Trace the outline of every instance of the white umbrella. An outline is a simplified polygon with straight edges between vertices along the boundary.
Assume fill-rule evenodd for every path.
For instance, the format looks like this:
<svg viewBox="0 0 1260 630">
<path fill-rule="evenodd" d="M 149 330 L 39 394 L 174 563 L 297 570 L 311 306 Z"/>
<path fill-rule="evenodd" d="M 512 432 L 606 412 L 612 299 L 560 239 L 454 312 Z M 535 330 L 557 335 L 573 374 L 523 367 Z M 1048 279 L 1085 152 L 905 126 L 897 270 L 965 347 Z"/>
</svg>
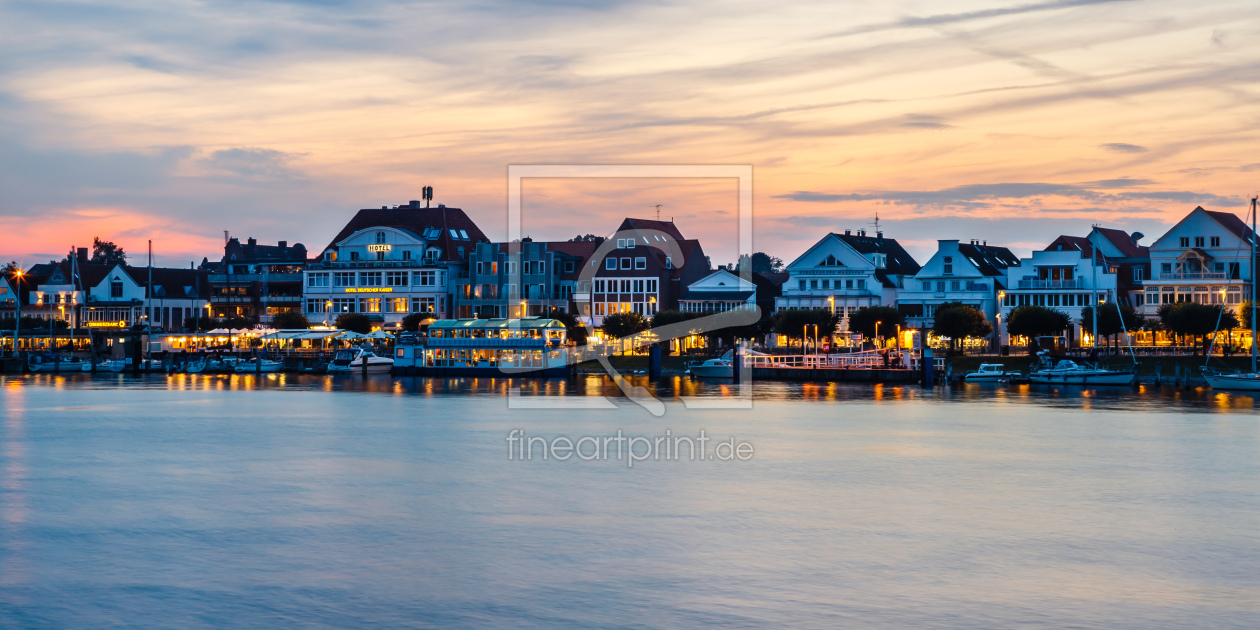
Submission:
<svg viewBox="0 0 1260 630">
<path fill-rule="evenodd" d="M 376 330 L 365 336 L 366 338 L 373 339 L 388 339 L 392 340 L 394 336 L 389 333 L 382 330 Z"/>
<path fill-rule="evenodd" d="M 368 335 L 364 335 L 353 331 L 346 331 L 337 337 L 337 339 L 342 340 L 359 340 L 368 338 Z"/>
</svg>

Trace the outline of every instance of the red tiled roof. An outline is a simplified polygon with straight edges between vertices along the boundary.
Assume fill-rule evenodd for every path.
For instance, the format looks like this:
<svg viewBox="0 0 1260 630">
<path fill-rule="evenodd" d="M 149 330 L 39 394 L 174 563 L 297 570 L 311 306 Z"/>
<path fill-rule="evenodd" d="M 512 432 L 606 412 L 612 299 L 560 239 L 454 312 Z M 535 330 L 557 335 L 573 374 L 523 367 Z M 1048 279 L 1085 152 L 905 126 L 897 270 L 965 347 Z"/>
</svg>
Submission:
<svg viewBox="0 0 1260 630">
<path fill-rule="evenodd" d="M 406 230 L 420 238 L 429 227 L 441 228 L 441 234 L 434 242 L 442 251 L 442 260 L 457 260 L 456 248 L 462 245 L 469 251 L 475 243 L 490 241 L 462 209 L 449 207 L 427 208 L 404 207 L 359 210 L 323 251 L 335 247 L 337 243 L 362 230 L 377 227 L 386 227 Z M 469 241 L 451 239 L 449 229 L 464 230 L 471 237 Z"/>
</svg>

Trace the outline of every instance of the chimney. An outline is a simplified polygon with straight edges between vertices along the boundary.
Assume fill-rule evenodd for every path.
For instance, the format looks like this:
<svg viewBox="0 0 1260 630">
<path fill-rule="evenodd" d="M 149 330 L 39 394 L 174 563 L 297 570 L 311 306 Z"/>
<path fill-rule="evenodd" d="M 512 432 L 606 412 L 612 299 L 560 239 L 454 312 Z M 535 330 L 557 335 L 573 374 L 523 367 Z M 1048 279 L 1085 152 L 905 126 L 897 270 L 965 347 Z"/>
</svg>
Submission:
<svg viewBox="0 0 1260 630">
<path fill-rule="evenodd" d="M 281 240 L 282 241 L 278 241 L 278 247 L 283 250 L 287 248 L 287 241 Z"/>
<path fill-rule="evenodd" d="M 88 248 L 78 248 L 76 254 L 78 261 L 80 265 L 87 263 L 89 259 L 88 256 Z"/>
<path fill-rule="evenodd" d="M 983 246 L 987 247 L 987 239 L 982 242 Z"/>
<path fill-rule="evenodd" d="M 247 240 L 247 245 L 251 247 L 256 246 L 257 242 L 255 238 L 251 237 Z"/>
<path fill-rule="evenodd" d="M 883 234 L 881 230 L 876 233 L 877 237 L 878 238 L 883 238 Z"/>
<path fill-rule="evenodd" d="M 844 233 L 846 235 L 851 235 L 851 230 L 846 229 Z"/>
<path fill-rule="evenodd" d="M 420 201 L 418 200 L 410 200 L 409 203 L 409 207 L 413 209 L 417 209 L 420 208 Z"/>
</svg>

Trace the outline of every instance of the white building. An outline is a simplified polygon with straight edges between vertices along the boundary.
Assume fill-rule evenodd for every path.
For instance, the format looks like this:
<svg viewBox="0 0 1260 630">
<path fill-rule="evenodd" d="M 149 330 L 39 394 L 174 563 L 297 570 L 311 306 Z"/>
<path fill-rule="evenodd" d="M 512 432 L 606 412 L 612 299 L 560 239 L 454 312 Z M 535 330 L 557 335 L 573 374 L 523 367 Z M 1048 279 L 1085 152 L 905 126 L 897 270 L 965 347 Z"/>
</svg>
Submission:
<svg viewBox="0 0 1260 630">
<path fill-rule="evenodd" d="M 209 295 L 208 273 L 197 269 L 136 267 L 124 265 L 105 265 L 86 262 L 86 250 L 79 250 L 79 264 L 73 265 L 67 261 L 32 266 L 28 274 L 38 285 L 27 296 L 28 304 L 23 304 L 23 315 L 45 319 L 61 319 L 73 327 L 118 328 L 147 324 L 157 330 L 173 331 L 182 329 L 186 318 L 206 315 Z"/>
<path fill-rule="evenodd" d="M 1080 321 L 1082 309 L 1104 298 L 1109 304 L 1114 300 L 1117 287 L 1117 267 L 1092 262 L 1092 249 L 1087 247 L 1088 252 L 1074 248 L 1032 252 L 1032 257 L 1021 259 L 1020 266 L 1008 267 L 1005 291 L 998 293 L 1001 298 L 999 335 L 1001 344 L 1010 344 L 1010 338 L 1005 329 L 1010 312 L 1018 307 L 1033 305 L 1055 309 L 1068 315 L 1072 319 L 1068 329 L 1062 334 L 1068 335 L 1068 345 L 1077 345 L 1083 337 Z"/>
<path fill-rule="evenodd" d="M 1005 247 L 989 246 L 985 243 L 974 241 L 964 244 L 955 239 L 938 240 L 938 250 L 903 288 L 898 291 L 898 307 L 905 318 L 908 328 L 931 329 L 935 311 L 941 304 L 958 302 L 981 310 L 997 330 L 998 292 L 1006 288 L 1008 269 L 1020 264 L 1020 259 Z"/>
<path fill-rule="evenodd" d="M 1197 207 L 1150 246 L 1151 278 L 1145 282 L 1145 303 L 1139 312 L 1146 317 L 1155 317 L 1161 304 L 1191 301 L 1206 304 L 1223 304 L 1236 309 L 1250 294 L 1253 275 L 1251 260 L 1251 229 L 1233 213 L 1210 211 Z"/>
<path fill-rule="evenodd" d="M 782 287 L 782 295 L 775 300 L 775 309 L 832 309 L 843 316 L 867 306 L 892 306 L 896 304 L 898 292 L 920 269 L 918 263 L 893 239 L 885 239 L 881 232 L 869 237 L 864 230 L 853 234 L 846 230 L 844 234 L 830 233 L 786 267 L 789 277 Z"/>
<path fill-rule="evenodd" d="M 363 313 L 381 328 L 396 328 L 409 313 L 429 314 L 434 319 L 453 317 L 454 291 L 469 288 L 467 260 L 478 243 L 485 243 L 489 240 L 462 210 L 443 206 L 424 208 L 414 201 L 402 207 L 360 210 L 322 252 L 318 261 L 310 263 L 304 271 L 304 312 L 312 322 L 334 322 L 342 313 Z"/>
<path fill-rule="evenodd" d="M 679 299 L 679 310 L 688 313 L 714 313 L 740 309 L 753 310 L 757 303 L 757 285 L 751 281 L 744 280 L 730 271 L 720 269 L 689 285 Z"/>
</svg>

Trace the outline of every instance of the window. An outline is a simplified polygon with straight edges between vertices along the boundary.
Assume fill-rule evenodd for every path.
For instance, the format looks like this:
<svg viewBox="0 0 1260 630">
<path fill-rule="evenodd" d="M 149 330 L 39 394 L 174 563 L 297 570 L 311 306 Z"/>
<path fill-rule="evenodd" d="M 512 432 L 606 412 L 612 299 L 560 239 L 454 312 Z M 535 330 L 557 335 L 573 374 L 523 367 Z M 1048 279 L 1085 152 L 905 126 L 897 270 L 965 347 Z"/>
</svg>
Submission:
<svg viewBox="0 0 1260 630">
<path fill-rule="evenodd" d="M 378 286 L 382 286 L 382 272 L 360 272 L 360 286 L 369 287 Z"/>
<path fill-rule="evenodd" d="M 960 281 L 956 280 L 952 281 L 950 287 L 951 291 L 959 291 L 960 289 Z"/>
<path fill-rule="evenodd" d="M 413 281 L 415 286 L 436 286 L 436 271 L 418 271 L 413 274 Z"/>
<path fill-rule="evenodd" d="M 594 280 L 594 293 L 605 293 L 605 280 Z"/>
<path fill-rule="evenodd" d="M 370 298 L 360 298 L 360 312 L 365 313 L 380 313 L 382 299 L 378 297 L 372 297 Z"/>
<path fill-rule="evenodd" d="M 620 293 L 631 293 L 631 281 L 627 279 L 622 279 L 624 280 L 620 280 Z"/>
<path fill-rule="evenodd" d="M 1210 238 L 1210 245 L 1213 247 L 1220 247 L 1220 237 L 1214 236 Z"/>
<path fill-rule="evenodd" d="M 947 256 L 943 258 L 943 275 L 952 275 L 953 273 L 952 257 Z"/>
<path fill-rule="evenodd" d="M 667 269 L 673 269 L 673 266 L 671 257 L 666 257 L 665 261 L 665 265 Z"/>
<path fill-rule="evenodd" d="M 608 258 L 605 260 L 606 270 L 617 270 L 617 258 Z"/>
<path fill-rule="evenodd" d="M 1172 263 L 1161 263 L 1161 273 L 1172 273 Z"/>
<path fill-rule="evenodd" d="M 813 290 L 818 289 L 818 281 L 816 280 L 810 280 L 810 289 Z"/>
<path fill-rule="evenodd" d="M 320 299 L 306 299 L 306 312 L 311 313 L 322 313 L 327 311 L 327 301 Z"/>
<path fill-rule="evenodd" d="M 646 269 L 646 257 L 636 257 L 634 263 L 634 268 L 637 270 L 641 270 Z"/>
<path fill-rule="evenodd" d="M 570 273 L 575 270 L 574 261 L 566 261 L 564 265 L 564 269 L 565 273 Z"/>
<path fill-rule="evenodd" d="M 1230 262 L 1228 269 L 1229 279 L 1240 279 L 1240 263 L 1236 262 Z"/>
<path fill-rule="evenodd" d="M 799 280 L 798 283 L 798 290 L 806 290 L 807 286 L 807 281 L 803 280 Z"/>
<path fill-rule="evenodd" d="M 1225 263 L 1221 262 L 1215 262 L 1213 266 L 1214 267 L 1213 271 L 1217 273 L 1225 273 Z"/>
<path fill-rule="evenodd" d="M 1189 247 L 1189 241 L 1190 241 L 1189 237 L 1179 237 L 1179 245 L 1184 248 Z"/>
<path fill-rule="evenodd" d="M 830 287 L 830 280 L 824 278 L 821 282 L 821 288 L 824 289 L 829 289 Z"/>
<path fill-rule="evenodd" d="M 386 272 L 386 282 L 387 286 L 396 287 L 403 287 L 408 285 L 408 272 Z"/>
<path fill-rule="evenodd" d="M 359 260 L 359 253 L 354 251 L 352 251 L 350 255 L 350 259 L 351 261 L 355 261 Z"/>
<path fill-rule="evenodd" d="M 630 257 L 622 257 L 621 260 L 621 269 L 628 270 L 632 268 L 632 262 Z"/>
<path fill-rule="evenodd" d="M 308 287 L 329 287 L 329 273 L 310 273 L 308 276 Z"/>
<path fill-rule="evenodd" d="M 925 291 L 930 291 L 932 287 L 932 283 L 929 281 L 926 281 L 922 282 L 922 290 Z"/>
<path fill-rule="evenodd" d="M 1194 237 L 1195 245 L 1197 247 L 1202 247 L 1204 246 L 1205 238 L 1200 236 L 1198 237 Z"/>
<path fill-rule="evenodd" d="M 936 284 L 936 291 L 939 292 L 944 292 L 945 290 L 945 282 L 943 281 L 938 281 Z"/>
<path fill-rule="evenodd" d="M 375 236 L 375 241 L 377 244 L 381 244 L 385 243 L 385 232 L 377 232 Z"/>
<path fill-rule="evenodd" d="M 459 240 L 459 236 L 456 230 L 454 229 L 448 229 L 448 231 L 452 240 Z"/>
<path fill-rule="evenodd" d="M 411 250 L 407 249 L 409 250 L 403 250 L 402 253 L 402 260 L 411 260 Z"/>
<path fill-rule="evenodd" d="M 436 309 L 435 298 L 429 297 L 413 297 L 411 300 L 411 311 L 417 313 L 435 313 Z"/>
<path fill-rule="evenodd" d="M 658 289 L 657 288 L 658 280 L 654 278 L 648 280 L 647 292 L 652 293 L 656 293 Z"/>
<path fill-rule="evenodd" d="M 846 280 L 845 283 L 845 288 L 848 289 L 853 289 L 854 287 L 854 281 L 852 280 Z"/>
<path fill-rule="evenodd" d="M 355 298 L 333 298 L 333 313 L 351 313 L 355 312 L 356 300 Z"/>
<path fill-rule="evenodd" d="M 404 297 L 397 297 L 395 298 L 389 298 L 386 300 L 387 312 L 394 313 L 408 313 L 408 298 Z"/>
<path fill-rule="evenodd" d="M 643 293 L 645 289 L 645 280 L 635 280 L 633 290 L 634 288 L 634 293 Z"/>
<path fill-rule="evenodd" d="M 123 297 L 123 286 L 122 282 L 118 279 L 114 279 L 110 285 L 110 294 L 111 298 L 119 298 Z"/>
<path fill-rule="evenodd" d="M 1133 268 L 1133 281 L 1140 282 L 1144 280 L 1145 273 L 1143 267 L 1138 266 Z"/>
<path fill-rule="evenodd" d="M 461 229 L 460 228 L 459 232 L 461 236 L 462 240 L 471 240 L 468 234 L 465 230 Z"/>
<path fill-rule="evenodd" d="M 857 288 L 860 289 L 865 289 L 865 280 L 863 279 L 858 279 L 857 282 Z"/>
</svg>

